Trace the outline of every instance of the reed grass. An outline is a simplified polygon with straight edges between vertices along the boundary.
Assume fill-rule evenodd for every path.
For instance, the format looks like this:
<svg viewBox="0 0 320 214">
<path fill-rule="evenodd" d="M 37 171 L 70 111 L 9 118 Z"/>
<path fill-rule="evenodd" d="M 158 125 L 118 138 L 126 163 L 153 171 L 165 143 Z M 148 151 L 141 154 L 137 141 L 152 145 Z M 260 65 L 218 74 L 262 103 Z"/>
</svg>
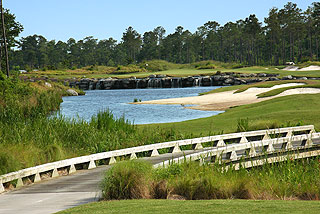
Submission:
<svg viewBox="0 0 320 214">
<path fill-rule="evenodd" d="M 250 169 L 243 169 L 238 170 L 230 169 L 226 171 L 223 165 L 211 164 L 205 164 L 200 166 L 198 162 L 190 162 L 179 165 L 173 164 L 166 168 L 154 169 L 146 167 L 142 172 L 134 172 L 139 174 L 139 179 L 144 181 L 136 184 L 135 189 L 146 191 L 138 198 L 151 198 L 155 199 L 164 198 L 169 198 L 173 196 L 183 198 L 187 200 L 231 199 L 277 200 L 319 200 L 320 196 L 320 167 L 319 158 L 310 158 L 301 160 L 294 160 L 288 159 L 286 162 L 269 164 L 263 166 Z M 148 163 L 138 162 L 126 162 L 115 166 L 113 170 L 109 171 L 103 182 L 103 186 L 109 186 L 114 183 L 121 183 L 117 190 L 110 194 L 106 190 L 104 195 L 105 199 L 131 199 L 131 197 L 120 196 L 114 193 L 122 194 L 128 185 L 132 184 L 132 179 L 129 179 L 135 169 L 140 168 Z M 115 173 L 124 168 L 127 169 L 120 175 Z"/>
<path fill-rule="evenodd" d="M 51 88 L 46 88 L 42 82 L 34 83 L 25 83 L 15 79 L 9 79 L 3 78 L 0 82 L 0 170 L 0 174 L 6 173 L 20 169 L 58 160 L 84 155 L 155 143 L 185 138 L 185 135 L 180 135 L 173 130 L 148 128 L 148 127 L 137 129 L 136 125 L 132 124 L 123 117 L 115 118 L 111 112 L 107 110 L 100 112 L 96 115 L 88 122 L 80 118 L 76 119 L 69 119 L 60 115 L 47 117 L 53 111 L 58 109 L 62 100 L 61 97 L 66 94 L 63 86 L 55 85 Z"/>
</svg>

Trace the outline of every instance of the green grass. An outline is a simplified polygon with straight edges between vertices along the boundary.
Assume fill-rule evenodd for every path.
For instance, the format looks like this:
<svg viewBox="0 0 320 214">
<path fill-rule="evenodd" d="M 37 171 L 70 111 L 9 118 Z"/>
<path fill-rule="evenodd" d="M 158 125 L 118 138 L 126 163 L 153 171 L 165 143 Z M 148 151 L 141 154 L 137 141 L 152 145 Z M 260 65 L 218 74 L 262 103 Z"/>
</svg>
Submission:
<svg viewBox="0 0 320 214">
<path fill-rule="evenodd" d="M 320 212 L 320 202 L 316 201 L 276 201 L 270 200 L 266 201 L 254 200 L 213 200 L 191 201 L 158 200 L 124 200 L 120 201 L 110 201 L 93 203 L 80 206 L 60 212 L 58 214 L 77 214 L 86 213 L 95 214 L 114 213 L 116 214 L 121 213 L 162 214 L 164 213 L 169 214 L 186 213 L 190 214 L 201 213 L 231 213 L 238 214 L 242 213 L 244 214 L 251 213 L 264 214 L 277 213 L 300 214 L 304 213 L 317 214 Z"/>
<path fill-rule="evenodd" d="M 72 70 L 57 70 L 33 71 L 22 75 L 29 77 L 46 77 L 58 79 L 83 78 L 106 78 L 111 77 L 124 78 L 128 78 L 133 76 L 141 78 L 146 77 L 152 74 L 165 75 L 176 77 L 200 75 L 214 75 L 217 71 L 226 72 L 249 73 L 264 73 L 279 74 L 281 77 L 289 75 L 299 76 L 318 77 L 320 76 L 320 71 L 282 71 L 277 68 L 283 68 L 286 66 L 277 66 L 279 67 L 271 66 L 266 67 L 258 66 L 247 67 L 247 66 L 235 63 L 227 63 L 210 60 L 206 61 L 197 62 L 189 64 L 178 64 L 172 63 L 162 60 L 152 60 L 139 63 L 140 64 L 120 65 L 112 67 L 108 66 L 89 66 Z M 305 63 L 298 66 L 318 65 L 320 62 L 307 62 Z"/>
<path fill-rule="evenodd" d="M 237 121 L 241 118 L 248 118 L 250 130 L 263 129 L 284 126 L 292 126 L 298 124 L 313 124 L 318 131 L 320 128 L 320 121 L 318 115 L 320 115 L 320 94 L 315 94 L 311 95 L 294 95 L 276 98 L 258 103 L 240 106 L 228 109 L 223 113 L 215 116 L 193 120 L 175 123 L 153 124 L 140 126 L 142 127 L 163 128 L 169 128 L 174 130 L 183 134 L 191 133 L 194 135 L 203 135 L 225 133 L 231 133 L 237 131 Z"/>
<path fill-rule="evenodd" d="M 182 77 L 198 75 L 213 75 L 217 72 L 214 70 L 201 70 L 185 68 L 183 69 L 174 69 L 163 71 L 140 72 L 131 72 L 119 74 L 120 73 L 113 73 L 101 71 L 93 71 L 79 70 L 73 71 L 69 70 L 63 71 L 44 71 L 32 72 L 21 75 L 28 77 L 46 77 L 58 79 L 65 79 L 78 78 L 76 79 L 85 78 L 106 78 L 110 77 L 125 78 L 129 78 L 133 76 L 140 78 L 144 78 L 150 75 L 166 75 L 174 77 Z"/>
<path fill-rule="evenodd" d="M 229 69 L 223 68 L 207 69 L 185 68 L 181 68 L 171 69 L 163 71 L 149 71 L 138 69 L 129 71 L 125 70 L 115 71 L 115 68 L 105 67 L 107 68 L 101 68 L 94 70 L 90 71 L 83 69 L 74 70 L 56 71 L 42 71 L 32 72 L 22 75 L 29 77 L 37 77 L 46 76 L 50 78 L 61 79 L 82 78 L 106 78 L 111 77 L 124 78 L 128 78 L 134 76 L 140 78 L 148 77 L 150 75 L 165 75 L 175 77 L 181 77 L 201 75 L 214 75 L 218 71 L 225 72 L 248 73 L 262 73 L 279 74 L 281 77 L 291 75 L 295 76 L 308 77 L 320 77 L 320 71 L 287 71 L 277 70 L 273 68 L 269 68 L 267 71 L 264 67 L 249 67 L 237 69 Z"/>
</svg>

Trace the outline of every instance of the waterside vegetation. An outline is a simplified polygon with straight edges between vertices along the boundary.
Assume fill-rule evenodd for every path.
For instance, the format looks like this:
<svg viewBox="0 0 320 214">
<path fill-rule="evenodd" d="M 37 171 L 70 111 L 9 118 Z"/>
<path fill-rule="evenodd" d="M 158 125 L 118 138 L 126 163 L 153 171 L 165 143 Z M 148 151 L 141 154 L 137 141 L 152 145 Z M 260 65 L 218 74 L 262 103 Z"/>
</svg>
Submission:
<svg viewBox="0 0 320 214">
<path fill-rule="evenodd" d="M 25 83 L 15 78 L 9 79 L 1 75 L 0 86 L 1 84 L 0 99 L 0 174 L 4 174 L 12 171 L 45 163 L 83 155 L 154 143 L 171 140 L 186 138 L 189 137 L 177 133 L 173 130 L 155 129 L 151 129 L 147 127 L 140 129 L 123 118 L 114 118 L 113 114 L 107 110 L 96 115 L 88 122 L 80 118 L 76 119 L 67 119 L 60 115 L 55 116 L 55 113 L 48 117 L 53 111 L 58 110 L 63 97 L 67 88 L 62 85 L 54 83 L 49 88 L 44 82 L 32 83 Z"/>
<path fill-rule="evenodd" d="M 104 200 L 137 199 L 170 199 L 198 200 L 221 199 L 243 199 L 266 200 L 295 200 L 299 199 L 306 200 L 319 200 L 320 196 L 319 165 L 319 158 L 310 158 L 303 160 L 293 160 L 289 159 L 285 162 L 269 164 L 254 168 L 247 169 L 233 170 L 232 167 L 225 171 L 224 165 L 205 163 L 199 166 L 199 162 L 187 162 L 180 164 L 172 164 L 165 168 L 152 168 L 151 164 L 139 160 L 126 162 L 117 163 L 114 167 L 106 172 L 105 178 L 102 182 L 102 191 Z"/>
</svg>

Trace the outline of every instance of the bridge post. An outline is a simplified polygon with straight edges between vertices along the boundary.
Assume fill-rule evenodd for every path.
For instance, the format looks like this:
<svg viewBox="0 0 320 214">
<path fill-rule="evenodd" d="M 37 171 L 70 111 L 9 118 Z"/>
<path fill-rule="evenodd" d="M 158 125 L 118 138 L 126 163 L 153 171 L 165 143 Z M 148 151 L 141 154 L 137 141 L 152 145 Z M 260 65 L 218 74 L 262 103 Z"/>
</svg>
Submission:
<svg viewBox="0 0 320 214">
<path fill-rule="evenodd" d="M 293 134 L 292 130 L 291 130 L 287 132 L 286 137 L 290 138 L 294 135 Z"/>
<path fill-rule="evenodd" d="M 4 192 L 5 190 L 5 189 L 2 182 L 0 182 L 0 193 Z"/>
<path fill-rule="evenodd" d="M 227 158 L 232 161 L 235 160 L 237 160 L 237 156 L 238 157 L 236 153 L 236 151 L 231 151 L 233 152 L 228 152 L 227 154 Z"/>
<path fill-rule="evenodd" d="M 263 138 L 262 140 L 270 140 L 271 139 L 268 133 L 266 133 Z"/>
<path fill-rule="evenodd" d="M 304 145 L 309 147 L 313 145 L 313 142 L 311 136 L 309 137 L 308 138 L 306 142 L 306 145 Z"/>
<path fill-rule="evenodd" d="M 275 150 L 273 146 L 272 142 L 270 142 L 267 147 L 267 150 L 265 151 L 270 152 L 274 152 Z"/>
<path fill-rule="evenodd" d="M 286 143 L 285 148 L 286 150 L 294 148 L 293 147 L 291 140 L 292 139 L 288 139 L 288 142 Z"/>
<path fill-rule="evenodd" d="M 77 172 L 76 171 L 75 165 L 73 163 L 71 166 L 70 164 L 69 173 L 70 174 Z"/>
<path fill-rule="evenodd" d="M 193 144 L 193 147 L 192 145 L 193 150 L 198 150 L 203 149 L 203 147 L 201 143 L 196 143 L 198 144 Z"/>
<path fill-rule="evenodd" d="M 246 150 L 247 155 L 251 157 L 251 156 L 255 156 L 257 154 L 256 151 L 255 147 L 252 146 L 252 147 Z"/>
<path fill-rule="evenodd" d="M 171 147 L 170 152 L 173 153 L 177 153 L 181 152 L 181 150 L 178 144 L 176 144 L 172 149 Z"/>
<path fill-rule="evenodd" d="M 54 168 L 53 173 L 52 171 L 52 176 L 50 177 L 54 178 L 59 176 L 59 174 L 57 168 Z"/>
<path fill-rule="evenodd" d="M 312 128 L 309 133 L 311 135 L 314 133 L 316 133 L 315 129 L 313 128 Z"/>
<path fill-rule="evenodd" d="M 16 189 L 18 187 L 22 187 L 24 185 L 23 182 L 22 178 L 18 178 L 17 184 L 16 185 Z"/>
<path fill-rule="evenodd" d="M 244 136 L 242 136 L 239 143 L 248 143 L 248 141 L 246 137 Z"/>
<path fill-rule="evenodd" d="M 91 160 L 89 163 L 88 169 L 91 169 L 96 168 L 96 165 L 94 160 Z"/>
<path fill-rule="evenodd" d="M 113 157 L 112 157 L 108 159 L 107 164 L 110 165 L 115 164 L 117 162 L 115 158 Z"/>
<path fill-rule="evenodd" d="M 226 146 L 226 145 L 223 139 L 221 139 L 217 142 L 216 147 L 222 147 Z"/>
<path fill-rule="evenodd" d="M 41 178 L 39 173 L 36 173 L 33 181 L 34 183 L 42 181 L 41 180 Z"/>
<path fill-rule="evenodd" d="M 224 152 L 220 152 L 215 155 L 211 156 L 211 162 L 221 164 L 222 162 L 222 153 Z"/>
<path fill-rule="evenodd" d="M 137 157 L 135 153 L 131 153 L 130 158 L 130 160 L 137 159 Z"/>
<path fill-rule="evenodd" d="M 159 153 L 157 149 L 153 149 L 150 153 L 150 157 L 154 157 L 159 156 Z"/>
</svg>

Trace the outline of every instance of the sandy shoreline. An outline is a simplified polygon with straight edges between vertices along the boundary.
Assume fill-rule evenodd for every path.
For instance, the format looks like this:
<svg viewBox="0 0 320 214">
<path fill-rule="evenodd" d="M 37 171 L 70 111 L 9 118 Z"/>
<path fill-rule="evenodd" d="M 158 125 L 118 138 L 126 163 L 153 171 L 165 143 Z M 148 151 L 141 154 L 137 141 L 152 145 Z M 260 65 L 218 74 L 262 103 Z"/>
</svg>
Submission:
<svg viewBox="0 0 320 214">
<path fill-rule="evenodd" d="M 191 107 L 185 107 L 192 109 L 213 111 L 216 110 L 225 110 L 231 107 L 260 102 L 278 97 L 297 94 L 311 94 L 320 93 L 320 89 L 314 88 L 300 88 L 287 90 L 278 95 L 272 97 L 262 98 L 257 97 L 258 94 L 267 92 L 274 89 L 293 86 L 304 85 L 303 83 L 288 83 L 274 86 L 270 88 L 250 88 L 243 92 L 234 94 L 236 90 L 223 92 L 191 97 L 177 98 L 166 99 L 146 101 L 140 102 L 134 104 L 162 104 L 166 105 L 170 104 L 191 105 L 196 105 Z"/>
</svg>

